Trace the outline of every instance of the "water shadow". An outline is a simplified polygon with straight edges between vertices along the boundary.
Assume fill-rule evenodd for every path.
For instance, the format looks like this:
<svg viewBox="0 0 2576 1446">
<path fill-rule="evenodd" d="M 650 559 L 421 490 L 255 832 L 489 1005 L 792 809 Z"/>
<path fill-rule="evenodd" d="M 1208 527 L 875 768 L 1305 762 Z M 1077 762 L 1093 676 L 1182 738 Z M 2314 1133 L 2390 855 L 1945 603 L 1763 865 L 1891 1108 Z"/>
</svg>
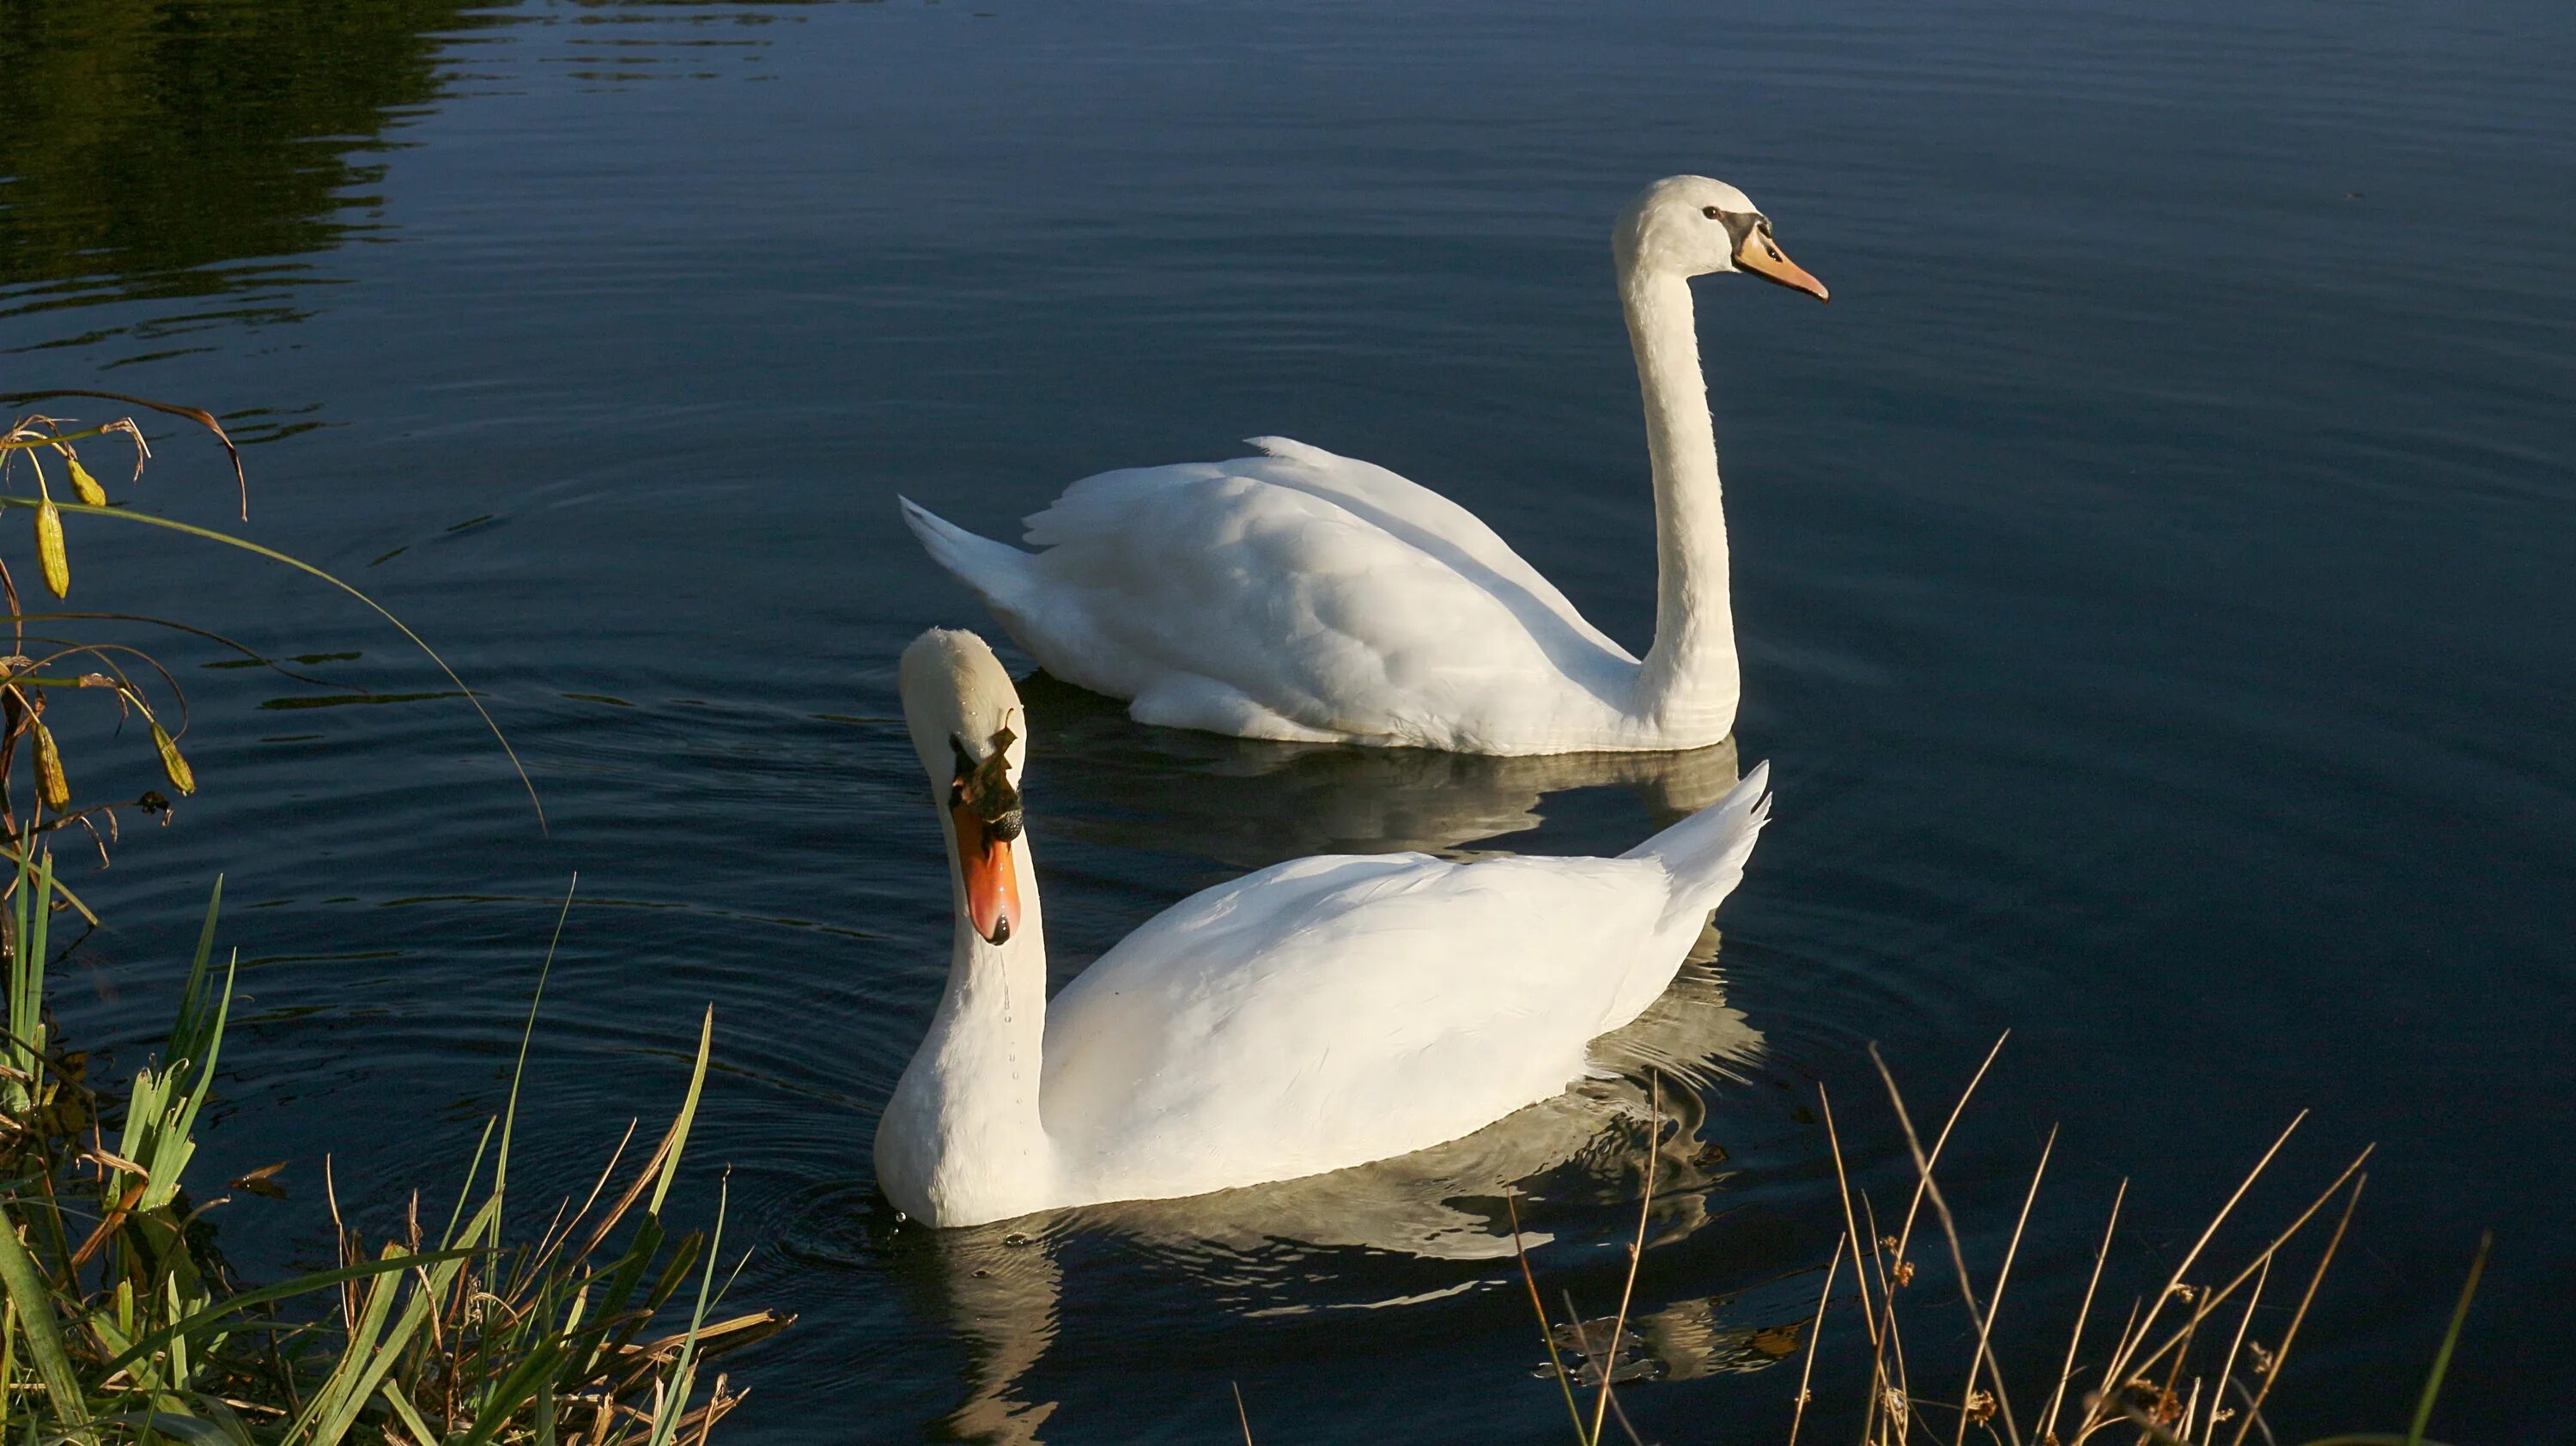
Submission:
<svg viewBox="0 0 2576 1446">
<path fill-rule="evenodd" d="M 1136 724 L 1117 702 L 1038 673 L 1018 685 L 1042 750 L 1031 784 L 1038 793 L 1068 794 L 1077 806 L 1047 810 L 1048 826 L 1101 845 L 1162 851 L 1184 838 L 1190 852 L 1248 870 L 1315 853 L 1367 853 L 1412 850 L 1443 854 L 1539 827 L 1545 797 L 1569 789 L 1618 786 L 1634 789 L 1661 825 L 1714 802 L 1739 780 L 1734 740 L 1684 753 L 1588 753 L 1506 758 L 1431 751 L 1269 742 Z"/>
</svg>

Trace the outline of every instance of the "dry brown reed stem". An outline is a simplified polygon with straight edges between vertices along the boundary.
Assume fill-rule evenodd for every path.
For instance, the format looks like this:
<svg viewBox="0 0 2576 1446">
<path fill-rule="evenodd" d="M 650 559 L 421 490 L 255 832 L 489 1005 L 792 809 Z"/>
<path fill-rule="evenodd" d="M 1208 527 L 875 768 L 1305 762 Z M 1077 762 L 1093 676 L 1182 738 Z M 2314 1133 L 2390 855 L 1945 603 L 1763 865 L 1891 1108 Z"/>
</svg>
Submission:
<svg viewBox="0 0 2576 1446">
<path fill-rule="evenodd" d="M 1957 1099 L 1928 1157 L 1924 1153 L 1907 1122 L 1909 1145 L 1918 1169 L 1918 1183 L 1894 1243 L 1899 1286 L 1903 1283 L 1912 1231 L 1931 1179 L 1931 1173 L 1972 1096 L 1993 1064 L 2011 1031 L 2005 1030 L 1997 1040 Z M 1879 1307 L 1877 1329 L 1872 1332 L 1874 1350 L 1882 1354 L 1873 1360 L 1872 1408 L 1874 1412 L 1885 1377 L 1882 1353 L 1895 1336 L 1894 1295 L 1883 1263 L 1880 1268 L 1882 1300 Z M 1897 1353 L 1897 1384 L 1899 1393 L 1910 1399 L 1911 1390 L 1901 1346 Z M 1874 1255 L 1878 1248 L 1877 1225 L 1872 1211 L 1872 1243 Z M 1835 1140 L 1838 1173 L 1841 1169 L 1839 1146 Z M 1874 1042 L 1869 1048 L 1874 1060 L 1878 1057 Z M 1882 1078 L 1888 1078 L 1883 1063 L 1879 1064 Z M 1868 1434 L 1865 1417 L 1864 1438 Z M 1975 1314 L 1973 1299 L 1970 1313 Z"/>
<path fill-rule="evenodd" d="M 1642 1252 L 1651 1213 L 1657 1162 L 1660 1151 L 1660 1074 L 1650 1076 L 1650 1108 L 1639 1218 L 1635 1240 L 1630 1246 L 1628 1267 L 1607 1350 L 1613 1354 L 1618 1350 L 1642 1258 Z M 1606 1421 L 1612 1391 L 1610 1360 L 1605 1356 L 1590 1440 L 1597 1445 Z"/>
<path fill-rule="evenodd" d="M 2243 1314 L 2228 1351 L 2221 1359 L 2221 1375 L 2213 1396 L 2211 1412 L 2205 1423 L 2202 1446 L 2210 1446 L 2214 1443 L 2219 1410 L 2224 1404 L 2228 1388 L 2232 1382 L 2234 1365 L 2239 1356 L 2268 1278 L 2270 1259 L 2267 1255 L 2248 1296 Z"/>
<path fill-rule="evenodd" d="M 2132 1363 L 2132 1356 L 2155 1323 L 2166 1301 L 2170 1299 L 2206 1246 L 2309 1112 L 2302 1108 L 2250 1170 L 2218 1212 L 2211 1218 L 2190 1250 L 2176 1266 L 2165 1286 L 2149 1306 L 2133 1337 L 2122 1342 L 2105 1374 L 2104 1391 L 2112 1390 L 2135 1370 L 2146 1370 L 2153 1360 Z"/>
<path fill-rule="evenodd" d="M 2367 1180 L 2366 1174 L 2354 1180 L 2338 1224 L 2315 1268 L 2278 1348 L 2273 1355 L 2262 1386 L 2256 1393 L 2231 1440 L 2231 1446 L 2241 1446 L 2249 1429 L 2259 1417 L 2260 1409 L 2270 1390 L 2285 1369 L 2288 1356 L 2307 1313 L 2344 1236 Z"/>
<path fill-rule="evenodd" d="M 1995 1385 L 1999 1409 L 2011 1446 L 2020 1446 L 2020 1438 L 1998 1364 L 1994 1362 L 1988 1342 L 1989 1319 L 1977 1302 L 1951 1211 L 1933 1178 L 1933 1160 L 1925 1154 L 1895 1081 L 1873 1042 L 1868 1051 L 1887 1089 L 1918 1174 L 1917 1201 L 1929 1197 L 1943 1232 L 1963 1300 L 1979 1335 L 1979 1359 L 1983 1360 Z M 1982 1066 L 1951 1115 L 1952 1126 L 1986 1069 Z M 1899 1257 L 1902 1262 L 1904 1235 L 1900 1235 Z M 1946 1125 L 1940 1142 L 1946 1142 L 1949 1131 Z M 1994 1056 L 1991 1050 L 1985 1064 L 1990 1065 Z"/>
<path fill-rule="evenodd" d="M 1985 1322 L 1981 1325 L 1962 1400 L 1962 1411 L 1953 1446 L 1963 1446 L 1975 1398 L 1977 1376 L 1981 1360 L 1991 1365 L 1990 1334 L 1994 1318 L 1999 1315 L 2002 1300 L 2037 1193 L 2052 1153 L 2058 1129 L 2052 1126 L 2044 1145 L 1987 1305 Z M 2004 1400 L 2001 1377 L 1998 1372 L 1995 1377 L 1997 1401 Z"/>
<path fill-rule="evenodd" d="M 578 1210 L 572 1212 L 569 1219 L 564 1219 L 559 1206 L 557 1221 L 541 1238 L 533 1258 L 540 1269 L 566 1244 L 604 1191 L 641 1121 L 631 1118 L 609 1160 Z"/>
<path fill-rule="evenodd" d="M 1860 1256 L 1860 1239 L 1857 1220 L 1852 1207 L 1852 1196 L 1827 1091 L 1819 1082 L 1818 1093 L 1835 1167 L 1846 1224 L 1845 1240 L 1852 1252 L 1861 1300 L 1861 1310 L 1867 1337 L 1875 1348 L 1879 1338 L 1873 1306 L 1868 1289 L 1866 1263 Z"/>
<path fill-rule="evenodd" d="M 1249 1426 L 1248 1415 L 1241 1390 L 1238 1382 L 1229 1382 L 1238 1411 L 1238 1417 L 1245 1446 L 1254 1446 L 1253 1436 Z"/>
<path fill-rule="evenodd" d="M 2069 1342 L 2065 1359 L 2041 1429 L 2041 1441 L 2052 1440 L 2066 1387 L 2075 1374 L 2075 1361 L 2123 1204 L 2128 1181 L 2124 1178 L 2117 1189 L 2103 1236 Z"/>
<path fill-rule="evenodd" d="M 2244 1268 L 2222 1288 L 2205 1291 L 2193 1317 L 2151 1352 L 2135 1361 L 2130 1370 L 2131 1374 L 2152 1368 L 2167 1352 L 2176 1349 L 2188 1335 L 2189 1331 L 2226 1301 L 2314 1217 L 2346 1182 L 2353 1179 L 2376 1148 L 2366 1146 L 2322 1192 Z M 2129 1345 L 2133 1348 L 2144 1338 L 2145 1327 L 2141 1325 Z"/>
<path fill-rule="evenodd" d="M 1568 1290 L 1564 1295 L 1570 1330 L 1575 1336 L 1577 1348 L 1588 1363 L 1596 1360 L 1591 1351 L 1589 1334 L 1583 1327 L 1580 1312 Z M 1605 1385 L 1617 1347 L 1615 1336 L 1602 1355 L 1597 1358 L 1597 1368 L 1604 1378 Z M 1612 1406 L 1626 1434 L 1634 1446 L 1644 1446 L 1633 1426 L 1626 1417 L 1624 1411 L 1614 1400 Z M 1598 1446 L 1598 1437 L 1583 1437 L 1581 1421 L 1577 1419 L 1578 1440 L 1585 1446 Z"/>
<path fill-rule="evenodd" d="M 1865 1194 L 1860 1198 L 1869 1226 L 1871 1242 L 1871 1265 L 1877 1270 L 1883 1306 L 1878 1320 L 1879 1334 L 1873 1349 L 1872 1376 L 1868 1405 L 1865 1410 L 1862 1438 L 1867 1441 L 1877 1408 L 1887 1390 L 1893 1389 L 1899 1397 L 1911 1400 L 1911 1389 L 1899 1326 L 1893 1308 L 1894 1288 L 1887 1269 L 1873 1204 Z M 1891 1354 L 1895 1365 L 1892 1382 L 1885 1366 Z"/>
<path fill-rule="evenodd" d="M 1505 1199 L 1515 1247 L 1515 1253 L 1541 1332 L 1543 1344 L 1569 1413 L 1569 1420 L 1581 1441 L 1583 1424 L 1568 1375 L 1564 1369 L 1551 1327 L 1529 1263 L 1517 1215 L 1515 1194 L 1506 1192 Z"/>
<path fill-rule="evenodd" d="M 1927 1158 L 1912 1136 L 1910 1121 L 1907 1125 L 1910 1144 L 1918 1166 L 1918 1184 L 1899 1232 L 1896 1253 L 1900 1263 L 1906 1259 L 1912 1233 L 1922 1204 L 1931 1190 L 1931 1167 L 1936 1166 L 1948 1141 L 1967 1105 L 1998 1056 L 2011 1031 L 2007 1029 L 1999 1036 L 1955 1103 Z M 1873 1042 L 1868 1049 L 1883 1079 L 1893 1092 L 1893 1082 Z M 1900 1118 L 1904 1114 L 1900 1101 Z"/>
<path fill-rule="evenodd" d="M 1821 1343 L 1821 1332 L 1833 1284 L 1843 1252 L 1843 1243 L 1838 1241 L 1829 1263 L 1819 1298 L 1818 1309 L 1810 1325 L 1806 1353 L 1787 1446 L 1795 1446 L 1810 1393 L 1813 1365 Z"/>
</svg>

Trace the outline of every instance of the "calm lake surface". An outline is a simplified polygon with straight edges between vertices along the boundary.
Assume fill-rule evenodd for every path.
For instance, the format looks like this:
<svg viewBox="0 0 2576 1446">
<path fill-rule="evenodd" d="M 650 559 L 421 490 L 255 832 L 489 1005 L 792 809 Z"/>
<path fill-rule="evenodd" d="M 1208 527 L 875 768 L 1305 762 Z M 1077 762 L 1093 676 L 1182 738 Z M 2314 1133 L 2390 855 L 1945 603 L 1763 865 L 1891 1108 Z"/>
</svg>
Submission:
<svg viewBox="0 0 2576 1446">
<path fill-rule="evenodd" d="M 66 964 L 62 1028 L 132 1068 L 162 1030 L 206 886 L 222 872 L 245 991 L 200 1179 L 287 1159 L 291 1199 L 225 1206 L 223 1244 L 254 1275 L 325 1255 L 323 1157 L 356 1216 L 386 1230 L 415 1186 L 442 1202 L 495 1109 L 560 896 L 580 874 L 530 1067 L 526 1201 L 583 1187 L 632 1114 L 668 1118 L 705 1005 L 718 1041 L 685 1207 L 753 1251 L 732 1299 L 803 1319 L 737 1367 L 736 1442 L 1226 1440 L 1238 1382 L 1259 1440 L 1559 1440 L 1566 1428 L 1510 1253 L 1490 1160 L 1184 1211 L 1098 1213 L 949 1237 L 898 1224 L 872 1188 L 869 1138 L 945 975 L 948 927 L 937 830 L 892 692 L 896 652 L 927 624 L 988 624 L 897 525 L 898 491 L 990 533 L 1103 467 L 1239 455 L 1237 437 L 1274 431 L 1389 465 L 1475 508 L 1612 633 L 1642 648 L 1653 612 L 1651 520 L 1634 377 L 1609 282 L 1608 222 L 1644 180 L 1690 169 L 1744 186 L 1835 303 L 1717 278 L 1699 284 L 1747 651 L 1740 759 L 1773 761 L 1778 811 L 1722 933 L 1643 1044 L 1675 1097 L 1636 1303 L 1655 1373 L 1622 1397 L 1649 1440 L 1776 1442 L 1785 1432 L 1821 1266 L 1843 1226 L 1816 1085 L 1883 1219 L 1909 1170 L 1865 1048 L 1875 1040 L 1931 1116 L 2010 1029 L 1944 1171 L 1990 1270 L 2049 1125 L 2063 1126 L 2001 1331 L 2022 1380 L 2049 1375 L 2114 1187 L 2131 1177 L 2112 1325 L 2298 1110 L 2313 1110 L 2219 1251 L 2231 1269 L 2370 1142 L 2370 1185 L 2275 1402 L 2283 1432 L 2399 1428 L 2480 1230 L 2498 1244 L 2436 1431 L 2451 1441 L 2565 1441 L 2576 1175 L 2576 763 L 2576 473 L 2576 21 L 2564 5 L 1733 4 L 613 4 L 36 4 L 0 28 L 0 387 L 94 386 L 209 405 L 248 443 L 249 523 L 213 448 L 161 424 L 137 506 L 246 534 L 348 576 L 425 633 L 486 698 L 544 796 L 548 833 L 470 708 L 384 625 L 312 581 L 214 547 L 73 518 L 74 607 L 181 617 L 296 662 L 288 679 L 189 638 L 143 633 L 188 685 L 202 795 L 69 880 L 109 917 Z M 1194 888 L 1319 848 L 1616 852 L 1732 761 L 1536 765 L 1277 749 L 1138 727 L 1099 699 L 1035 684 L 1031 806 L 1060 975 Z M 1639 1200 L 1644 1065 L 1561 1110 L 1521 1185 L 1541 1285 L 1607 1316 Z M 78 782 L 115 794 L 151 783 L 149 749 L 61 708 Z M 1847 1306 L 1818 1355 L 1820 1440 L 1850 1433 L 1857 1333 Z M 1953 1394 L 1966 1328 L 1927 1294 L 1914 1346 Z"/>
</svg>

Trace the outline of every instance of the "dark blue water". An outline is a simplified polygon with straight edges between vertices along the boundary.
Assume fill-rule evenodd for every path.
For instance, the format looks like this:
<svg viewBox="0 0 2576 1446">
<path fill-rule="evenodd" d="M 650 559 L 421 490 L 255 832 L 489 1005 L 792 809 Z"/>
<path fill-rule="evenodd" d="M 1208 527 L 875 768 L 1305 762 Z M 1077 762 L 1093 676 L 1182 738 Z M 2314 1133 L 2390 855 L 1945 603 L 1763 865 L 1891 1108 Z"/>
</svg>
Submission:
<svg viewBox="0 0 2576 1446">
<path fill-rule="evenodd" d="M 1997 1253 L 2046 1127 L 2064 1127 L 2002 1332 L 2026 1379 L 2050 1373 L 2113 1185 L 2133 1178 L 2119 1288 L 2166 1271 L 2275 1131 L 2312 1108 L 2224 1256 L 2238 1261 L 2367 1142 L 2378 1144 L 2358 1217 L 2275 1399 L 2283 1432 L 2399 1428 L 2479 1231 L 2498 1244 L 2436 1431 L 2452 1441 L 2564 1439 L 2576 1082 L 2576 766 L 2576 520 L 2566 442 L 2576 409 L 2576 22 L 2558 5 L 1230 4 L 360 4 L 323 18 L 209 3 L 15 6 L 0 34 L 0 386 L 105 386 L 212 406 L 250 442 L 251 536 L 343 573 L 423 630 L 483 695 L 534 775 L 551 833 L 460 699 L 347 703 L 448 687 L 390 631 L 306 578 L 162 535 L 73 519 L 76 606 L 180 617 L 306 664 L 297 683 L 185 638 L 140 632 L 188 683 L 202 795 L 70 880 L 109 917 L 68 966 L 63 1029 L 134 1062 L 158 1030 L 205 885 L 223 871 L 249 1000 L 228 1053 L 208 1179 L 287 1157 L 293 1199 L 225 1207 L 225 1248 L 255 1273 L 324 1253 L 322 1159 L 361 1219 L 389 1224 L 409 1188 L 450 1188 L 506 1073 L 559 894 L 580 873 L 529 1085 L 541 1185 L 580 1186 L 631 1116 L 675 1102 L 700 1007 L 719 1025 L 690 1212 L 731 1164 L 729 1239 L 757 1247 L 733 1300 L 799 1312 L 795 1330 L 735 1365 L 742 1441 L 1223 1439 L 1239 1382 L 1260 1440 L 1558 1440 L 1566 1429 L 1515 1272 L 1423 1241 L 1496 1228 L 1492 1180 L 1380 1178 L 1370 1200 L 1045 1221 L 1028 1244 L 899 1228 L 873 1194 L 867 1142 L 946 969 L 941 860 L 891 689 L 895 652 L 922 626 L 983 621 L 895 523 L 898 490 L 989 532 L 1102 467 L 1230 455 L 1237 437 L 1276 431 L 1389 465 L 1470 505 L 1632 646 L 1651 626 L 1651 525 L 1633 374 L 1608 283 L 1608 220 L 1645 179 L 1690 169 L 1745 187 L 1835 304 L 1718 280 L 1700 286 L 1747 651 L 1740 756 L 1774 761 L 1778 819 L 1650 1052 L 1709 1061 L 1681 1086 L 1636 1300 L 1661 1374 L 1622 1397 L 1648 1440 L 1779 1440 L 1839 1208 L 1814 1086 L 1831 1089 L 1858 1184 L 1891 1203 L 1906 1167 L 1863 1047 L 1876 1040 L 1929 1112 L 2012 1030 L 1947 1170 L 1981 1260 Z M 1097 699 L 1034 685 L 1033 825 L 1062 969 L 1198 886 L 1318 847 L 1617 851 L 1690 784 L 1661 770 L 1291 752 L 1137 727 Z M 1609 1313 L 1640 1186 L 1637 1131 L 1575 1120 L 1527 1205 L 1542 1285 Z M 141 507 L 228 526 L 231 481 L 208 446 L 160 423 Z M 150 755 L 67 702 L 55 716 L 85 789 L 146 787 Z M 1850 1316 L 1825 1329 L 1815 1430 L 1852 1430 Z M 1958 1319 L 1924 1301 L 1924 1359 L 1965 1360 Z"/>
</svg>

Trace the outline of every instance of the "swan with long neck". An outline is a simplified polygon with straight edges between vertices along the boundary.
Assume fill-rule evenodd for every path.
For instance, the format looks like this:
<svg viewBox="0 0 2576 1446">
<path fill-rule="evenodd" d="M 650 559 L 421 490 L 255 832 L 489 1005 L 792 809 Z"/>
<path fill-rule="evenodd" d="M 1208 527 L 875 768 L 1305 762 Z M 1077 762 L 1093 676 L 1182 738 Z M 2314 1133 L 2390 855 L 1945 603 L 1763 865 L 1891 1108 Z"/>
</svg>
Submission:
<svg viewBox="0 0 2576 1446">
<path fill-rule="evenodd" d="M 924 1039 L 897 1084 L 876 1132 L 876 1174 L 896 1208 L 934 1225 L 970 1225 L 1101 1201 L 1167 1199 L 1324 1173 L 1452 1141 L 1559 1092 L 1585 1071 L 1590 1041 L 1637 1018 L 1671 982 L 1711 911 L 1734 888 L 1768 811 L 1760 767 L 1726 797 L 1616 858 L 1501 858 L 1461 864 L 1419 854 L 1308 857 L 1264 869 L 1182 900 L 1115 945 L 1049 1002 L 1039 894 L 1021 792 L 1029 724 L 1006 671 L 973 633 L 931 630 L 906 649 L 899 674 L 907 725 L 937 801 L 949 866 L 954 933 L 948 978 Z"/>
<path fill-rule="evenodd" d="M 1385 469 L 1282 438 L 1253 438 L 1261 457 L 1110 472 L 1081 480 L 1026 524 L 1034 554 L 963 530 L 904 499 L 904 517 L 936 560 L 976 591 L 1014 638 L 1054 676 L 1127 701 L 1139 721 L 1268 739 L 1419 747 L 1502 755 L 1694 749 L 1723 740 L 1732 729 L 1741 690 L 1729 590 L 1729 557 L 1713 430 L 1695 332 L 1690 277 L 1741 271 L 1824 298 L 1827 289 L 1780 252 L 1769 219 L 1732 185 L 1684 175 L 1649 185 L 1621 216 L 1613 237 L 1618 286 L 1640 378 L 1655 504 L 1658 568 L 1655 638 L 1642 661 L 1585 620 L 1562 593 L 1466 509 Z"/>
</svg>

